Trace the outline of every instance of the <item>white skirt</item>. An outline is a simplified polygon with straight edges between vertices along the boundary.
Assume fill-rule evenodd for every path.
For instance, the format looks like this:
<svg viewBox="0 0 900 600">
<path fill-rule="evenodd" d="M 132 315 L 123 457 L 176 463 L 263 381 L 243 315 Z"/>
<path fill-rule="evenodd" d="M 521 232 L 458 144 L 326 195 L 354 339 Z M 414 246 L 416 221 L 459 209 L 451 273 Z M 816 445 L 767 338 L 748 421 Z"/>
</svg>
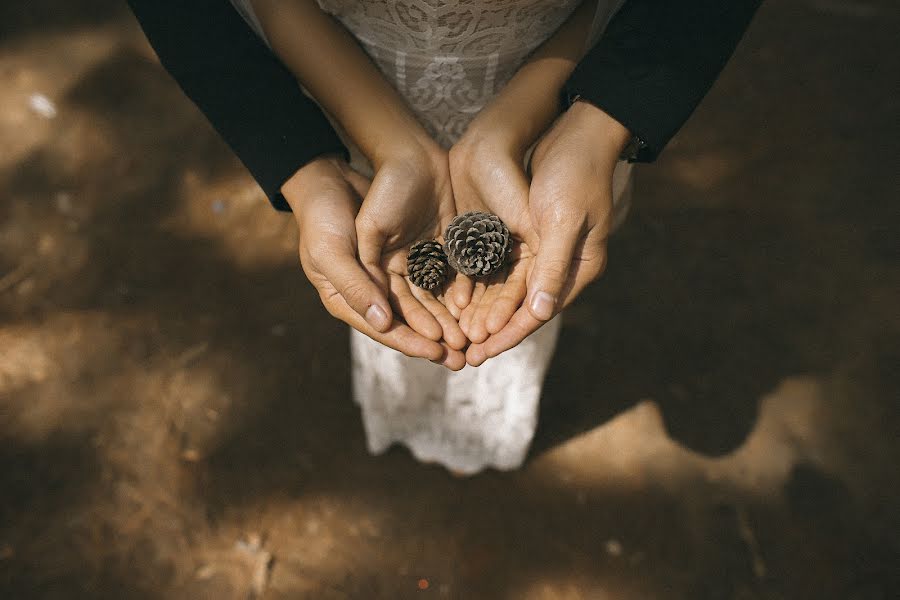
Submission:
<svg viewBox="0 0 900 600">
<path fill-rule="evenodd" d="M 417 460 L 440 464 L 457 473 L 474 474 L 486 468 L 513 470 L 522 465 L 535 432 L 542 386 L 561 329 L 561 317 L 557 316 L 517 346 L 477 367 L 466 366 L 461 371 L 453 372 L 428 360 L 411 358 L 380 344 L 363 334 L 351 329 L 352 378 L 354 399 L 361 409 L 368 450 L 373 454 L 380 454 L 396 443 L 406 446 Z M 625 220 L 630 203 L 630 165 L 621 163 L 615 174 L 613 231 Z"/>
</svg>

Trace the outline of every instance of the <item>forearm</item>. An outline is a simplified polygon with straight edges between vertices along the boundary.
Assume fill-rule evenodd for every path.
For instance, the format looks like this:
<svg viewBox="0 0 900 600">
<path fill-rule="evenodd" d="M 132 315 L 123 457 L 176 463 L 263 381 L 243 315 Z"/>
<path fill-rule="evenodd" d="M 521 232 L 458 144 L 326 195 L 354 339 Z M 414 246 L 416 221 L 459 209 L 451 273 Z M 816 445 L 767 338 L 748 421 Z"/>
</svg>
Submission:
<svg viewBox="0 0 900 600">
<path fill-rule="evenodd" d="M 321 10 L 313 0 L 286 2 L 278 0 L 254 0 L 253 5 L 274 50 L 307 90 L 337 121 L 363 153 L 377 166 L 385 157 L 413 143 L 426 143 L 429 137 L 398 93 L 382 75 L 353 38 L 341 25 Z"/>
<path fill-rule="evenodd" d="M 494 125 L 491 130 L 507 136 L 504 142 L 517 151 L 524 152 L 549 126 L 560 113 L 560 96 L 562 88 L 583 55 L 590 31 L 597 0 L 585 0 L 562 26 L 532 54 L 478 118 L 482 120 L 490 120 Z"/>
</svg>

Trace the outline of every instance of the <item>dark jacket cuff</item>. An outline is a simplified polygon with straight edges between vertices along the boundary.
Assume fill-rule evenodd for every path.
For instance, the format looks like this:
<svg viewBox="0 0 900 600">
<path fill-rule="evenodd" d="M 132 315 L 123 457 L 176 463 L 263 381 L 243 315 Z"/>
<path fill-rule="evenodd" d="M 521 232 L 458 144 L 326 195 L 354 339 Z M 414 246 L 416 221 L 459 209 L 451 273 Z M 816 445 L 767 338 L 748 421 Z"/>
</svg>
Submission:
<svg viewBox="0 0 900 600">
<path fill-rule="evenodd" d="M 564 95 L 569 98 L 580 97 L 599 107 L 626 127 L 646 144 L 637 154 L 636 160 L 646 162 L 654 160 L 686 121 L 709 90 L 735 48 L 761 0 L 628 0 L 610 22 L 604 35 L 579 64 L 564 87 Z"/>
</svg>

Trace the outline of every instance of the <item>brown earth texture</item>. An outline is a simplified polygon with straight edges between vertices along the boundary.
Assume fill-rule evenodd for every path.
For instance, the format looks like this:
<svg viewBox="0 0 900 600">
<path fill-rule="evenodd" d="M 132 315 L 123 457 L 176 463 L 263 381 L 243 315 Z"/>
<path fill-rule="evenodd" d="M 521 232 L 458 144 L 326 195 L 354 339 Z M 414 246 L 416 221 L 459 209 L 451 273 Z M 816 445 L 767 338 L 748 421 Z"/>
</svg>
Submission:
<svg viewBox="0 0 900 600">
<path fill-rule="evenodd" d="M 778 599 L 886 600 L 900 597 L 900 414 L 900 278 L 897 75 L 900 16 L 895 0 L 774 0 L 767 2 L 709 97 L 656 164 L 637 169 L 635 205 L 627 223 L 611 242 L 609 270 L 569 311 L 544 393 L 537 439 L 523 468 L 457 479 L 439 467 L 419 464 L 401 447 L 374 458 L 366 452 L 359 413 L 350 396 L 347 328 L 327 315 L 298 266 L 293 219 L 273 211 L 243 168 L 157 62 L 124 4 L 113 0 L 36 0 L 0 3 L 0 599 L 485 599 L 489 600 Z"/>
</svg>

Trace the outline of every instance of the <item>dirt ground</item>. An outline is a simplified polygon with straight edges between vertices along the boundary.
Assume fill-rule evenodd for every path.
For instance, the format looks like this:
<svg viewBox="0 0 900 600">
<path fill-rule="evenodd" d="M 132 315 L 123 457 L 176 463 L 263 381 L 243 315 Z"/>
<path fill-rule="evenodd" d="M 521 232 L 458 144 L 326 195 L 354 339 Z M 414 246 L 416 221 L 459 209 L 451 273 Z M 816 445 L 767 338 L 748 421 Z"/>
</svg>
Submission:
<svg viewBox="0 0 900 600">
<path fill-rule="evenodd" d="M 719 83 L 658 163 L 638 170 L 636 202 L 628 223 L 612 243 L 609 271 L 569 312 L 547 384 L 536 442 L 522 470 L 460 479 L 415 461 L 400 447 L 376 458 L 366 453 L 359 414 L 350 397 L 347 330 L 324 312 L 298 267 L 293 220 L 272 210 L 244 170 L 155 60 L 129 13 L 112 0 L 34 0 L 0 7 L 0 599 L 375 599 L 436 598 L 500 600 L 773 599 L 885 600 L 899 597 L 900 463 L 900 273 L 897 98 L 888 85 L 900 71 L 896 1 L 772 0 L 764 7 Z"/>
</svg>

